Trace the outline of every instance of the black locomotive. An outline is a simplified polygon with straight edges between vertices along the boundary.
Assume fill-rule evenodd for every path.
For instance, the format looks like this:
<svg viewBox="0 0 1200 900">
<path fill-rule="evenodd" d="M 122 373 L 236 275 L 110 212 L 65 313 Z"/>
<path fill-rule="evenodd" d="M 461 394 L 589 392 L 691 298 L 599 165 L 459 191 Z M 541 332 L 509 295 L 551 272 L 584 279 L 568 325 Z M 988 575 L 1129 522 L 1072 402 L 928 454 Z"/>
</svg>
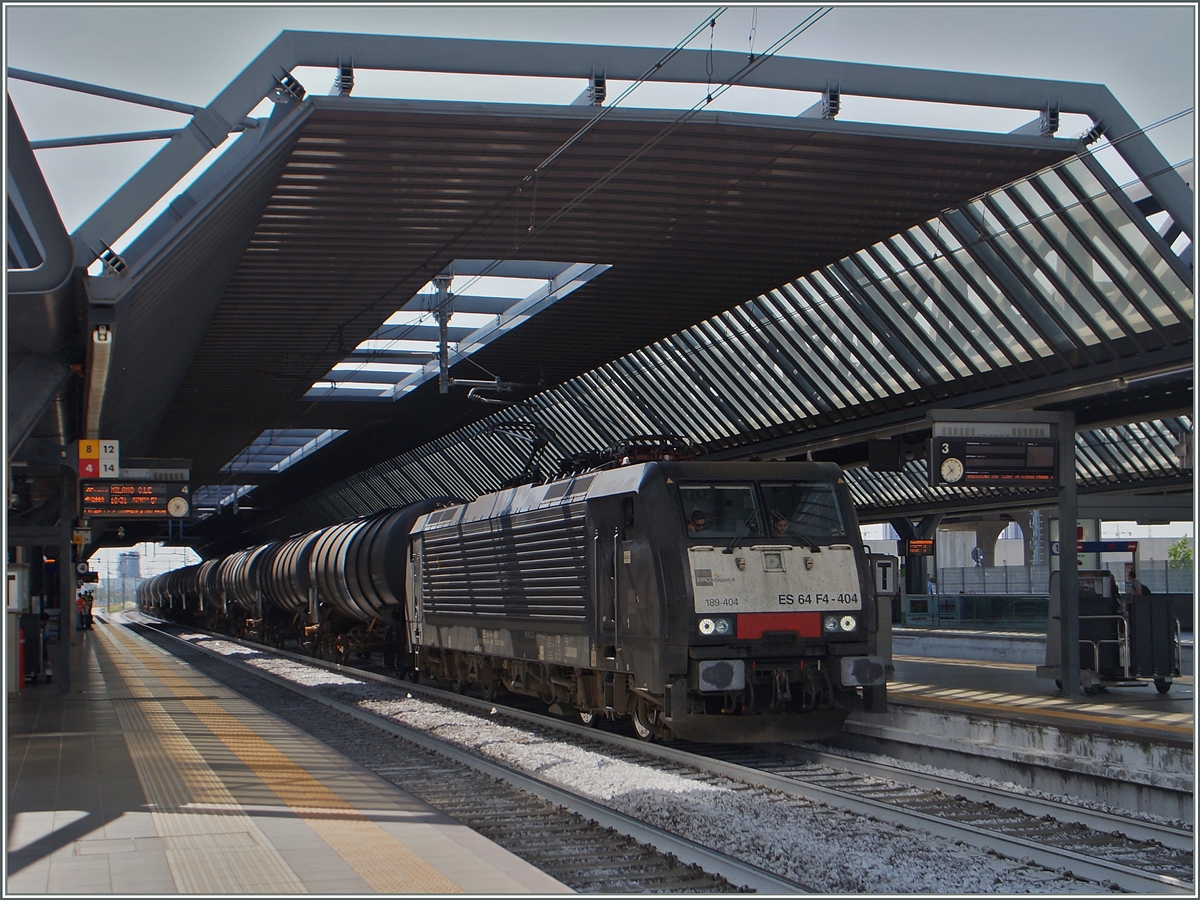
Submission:
<svg viewBox="0 0 1200 900">
<path fill-rule="evenodd" d="M 853 707 L 881 711 L 885 704 L 885 667 L 875 650 L 879 616 L 853 507 L 837 466 L 820 463 L 718 462 L 662 459 L 587 472 L 483 495 L 471 502 L 432 501 L 370 516 L 149 579 L 138 591 L 144 610 L 179 620 L 203 615 L 225 629 L 276 644 L 294 639 L 310 652 L 343 661 L 381 651 L 385 663 L 408 675 L 425 675 L 452 685 L 537 696 L 555 712 L 583 719 L 628 716 L 642 738 L 726 741 L 807 740 L 833 736 Z"/>
</svg>

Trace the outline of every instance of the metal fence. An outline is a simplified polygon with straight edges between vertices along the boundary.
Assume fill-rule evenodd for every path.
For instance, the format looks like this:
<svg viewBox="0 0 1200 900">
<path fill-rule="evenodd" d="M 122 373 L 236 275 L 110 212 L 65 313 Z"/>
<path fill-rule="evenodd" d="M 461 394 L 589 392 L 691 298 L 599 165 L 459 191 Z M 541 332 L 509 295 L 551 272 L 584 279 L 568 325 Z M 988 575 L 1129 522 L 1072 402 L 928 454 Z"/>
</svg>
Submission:
<svg viewBox="0 0 1200 900">
<path fill-rule="evenodd" d="M 990 567 L 940 568 L 935 593 L 942 594 L 1007 594 L 1048 592 L 1050 569 L 1046 566 L 1000 566 Z M 1139 580 L 1155 594 L 1190 594 L 1194 592 L 1194 572 L 1192 568 L 1170 568 L 1168 560 L 1143 560 L 1138 565 Z M 1109 562 L 1104 566 L 1111 570 L 1116 579 L 1119 590 L 1125 591 L 1125 573 L 1124 562 Z"/>
<path fill-rule="evenodd" d="M 1182 568 L 1170 568 L 1168 560 L 1143 560 L 1138 565 L 1137 571 L 1139 580 L 1155 594 L 1194 594 L 1194 571 L 1192 567 Z M 1110 565 L 1120 585 L 1124 576 L 1123 568 L 1119 569 L 1115 565 Z"/>
<path fill-rule="evenodd" d="M 1048 593 L 1050 570 L 1048 566 L 1000 566 L 992 567 L 939 568 L 936 590 L 937 594 L 983 594 Z"/>
<path fill-rule="evenodd" d="M 1047 594 L 974 594 L 945 593 L 906 595 L 903 600 L 901 624 L 909 627 L 1031 632 L 1045 634 L 1047 625 L 1049 602 Z"/>
<path fill-rule="evenodd" d="M 901 624 L 912 627 L 1045 633 L 1049 606 L 1049 567 L 1004 566 L 994 567 L 944 568 L 939 570 L 935 594 L 906 594 L 902 605 Z M 1194 573 L 1192 568 L 1171 568 L 1166 560 L 1142 560 L 1138 569 L 1139 580 L 1155 595 L 1171 595 L 1172 609 L 1186 631 L 1192 628 L 1191 606 L 1187 599 L 1194 593 Z M 1125 563 L 1112 562 L 1105 565 L 1114 573 L 1119 590 L 1125 590 Z"/>
</svg>

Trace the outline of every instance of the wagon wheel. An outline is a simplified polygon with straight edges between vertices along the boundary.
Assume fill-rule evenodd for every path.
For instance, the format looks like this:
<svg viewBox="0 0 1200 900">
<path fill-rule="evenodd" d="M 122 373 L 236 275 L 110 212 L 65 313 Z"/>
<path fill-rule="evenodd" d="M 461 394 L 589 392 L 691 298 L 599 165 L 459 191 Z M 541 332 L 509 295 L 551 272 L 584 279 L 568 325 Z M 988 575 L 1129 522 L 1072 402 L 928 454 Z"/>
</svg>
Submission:
<svg viewBox="0 0 1200 900">
<path fill-rule="evenodd" d="M 1154 678 L 1154 685 L 1158 693 L 1163 694 L 1168 693 L 1172 685 L 1172 681 L 1164 678 Z"/>
<path fill-rule="evenodd" d="M 631 719 L 635 732 L 640 740 L 649 742 L 653 741 L 657 717 L 657 708 L 651 708 L 649 702 L 639 698 L 634 705 L 631 715 Z"/>
</svg>

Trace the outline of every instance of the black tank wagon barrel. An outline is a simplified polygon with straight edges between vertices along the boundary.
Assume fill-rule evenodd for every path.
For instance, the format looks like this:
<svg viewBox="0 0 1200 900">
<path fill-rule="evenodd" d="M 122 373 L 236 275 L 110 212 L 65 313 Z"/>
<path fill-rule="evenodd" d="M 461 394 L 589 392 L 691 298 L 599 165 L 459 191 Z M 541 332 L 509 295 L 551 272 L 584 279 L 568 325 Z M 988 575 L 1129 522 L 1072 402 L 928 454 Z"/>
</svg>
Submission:
<svg viewBox="0 0 1200 900">
<path fill-rule="evenodd" d="M 628 464 L 487 494 L 469 502 L 431 501 L 343 523 L 148 580 L 138 591 L 144 609 L 167 616 L 213 614 L 249 617 L 241 633 L 281 636 L 271 617 L 304 620 L 294 636 L 310 651 L 341 659 L 382 650 L 386 664 L 410 676 L 425 675 L 462 689 L 468 686 L 538 696 L 555 712 L 582 718 L 629 716 L 640 737 L 724 742 L 817 739 L 835 734 L 852 708 L 883 709 L 886 667 L 877 653 L 877 616 L 873 586 L 850 496 L 835 464 L 799 462 L 722 462 L 662 459 Z M 185 586 L 164 603 L 166 578 Z"/>
</svg>

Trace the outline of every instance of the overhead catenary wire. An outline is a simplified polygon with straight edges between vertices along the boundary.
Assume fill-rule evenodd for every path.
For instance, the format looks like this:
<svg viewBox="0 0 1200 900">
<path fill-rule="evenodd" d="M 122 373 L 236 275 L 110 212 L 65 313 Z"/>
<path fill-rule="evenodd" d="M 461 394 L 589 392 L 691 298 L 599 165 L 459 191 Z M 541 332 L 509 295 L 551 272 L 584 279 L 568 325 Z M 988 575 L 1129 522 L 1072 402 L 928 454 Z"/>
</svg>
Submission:
<svg viewBox="0 0 1200 900">
<path fill-rule="evenodd" d="M 517 196 L 530 181 L 535 179 L 538 173 L 550 167 L 568 150 L 576 144 L 617 106 L 637 89 L 655 76 L 706 28 L 727 11 L 728 7 L 718 7 L 688 33 L 633 82 L 607 107 L 599 107 L 595 115 L 537 165 L 534 170 L 441 246 L 382 291 L 376 298 L 345 320 L 340 327 L 338 332 L 379 307 L 403 283 L 467 235 Z M 298 381 L 312 381 L 316 362 L 332 344 L 327 343 L 320 354 L 307 366 Z M 405 330 L 398 333 L 392 340 L 401 340 L 418 324 L 412 323 Z M 474 278 L 473 283 L 497 267 L 502 260 L 496 260 L 487 270 Z M 315 399 L 301 416 L 321 402 Z M 451 427 L 463 418 L 465 413 L 449 423 Z M 455 363 L 462 360 L 461 354 L 454 352 Z M 361 361 L 366 364 L 376 357 L 369 356 Z M 487 372 L 480 364 L 475 365 Z M 220 484 L 228 484 L 228 479 Z"/>
<path fill-rule="evenodd" d="M 1193 107 L 1188 107 L 1145 126 L 1109 140 L 1108 144 L 1094 148 L 1088 148 L 1070 157 L 1044 167 L 1036 172 L 984 192 L 959 205 L 966 206 L 1003 192 L 1015 186 L 1056 171 L 1083 157 L 1097 158 L 1097 154 L 1116 144 L 1144 134 L 1194 113 Z M 987 237 L 1002 236 L 1033 222 L 1046 220 L 1063 211 L 1077 208 L 1088 202 L 1096 201 L 1107 194 L 1093 194 L 1051 211 L 1028 219 L 1013 228 L 998 229 L 988 232 Z M 1164 167 L 1139 178 L 1134 179 L 1121 185 L 1122 189 L 1141 184 L 1147 180 L 1177 169 L 1195 160 L 1190 157 L 1174 164 L 1169 163 Z"/>
<path fill-rule="evenodd" d="M 727 91 L 740 83 L 754 71 L 832 11 L 832 7 L 820 7 L 779 38 L 761 56 L 749 58 L 746 64 L 713 92 L 711 81 L 704 99 L 697 102 L 620 162 L 565 204 L 538 226 L 531 225 L 526 240 L 539 235 L 592 196 L 680 127 L 692 119 L 708 105 Z M 716 16 L 705 25 L 693 30 L 692 37 L 708 27 L 711 33 L 715 28 Z M 495 270 L 504 260 L 497 260 L 475 279 Z M 711 77 L 711 39 L 706 71 Z M 673 56 L 680 49 L 678 45 L 667 57 Z M 518 241 L 514 251 L 523 246 L 524 241 Z M 556 159 L 559 153 L 551 156 Z"/>
<path fill-rule="evenodd" d="M 821 7 L 779 39 L 760 56 L 749 62 L 716 90 L 711 92 L 662 129 L 602 176 L 561 207 L 541 224 L 540 229 L 548 228 L 583 203 L 680 127 L 690 121 L 713 101 L 748 77 L 752 72 L 798 37 L 831 11 L 832 7 Z"/>
<path fill-rule="evenodd" d="M 529 228 L 529 236 L 534 236 L 552 225 L 607 184 L 651 149 L 731 88 L 737 85 L 767 60 L 771 58 L 828 14 L 833 9 L 822 6 L 787 32 L 758 57 L 749 56 L 747 64 L 714 91 L 710 87 L 703 100 L 696 103 L 606 174 L 596 181 L 536 228 Z M 474 222 L 440 248 L 438 253 L 442 252 L 503 204 L 510 192 L 487 212 L 476 218 Z M 666 55 L 664 60 L 674 56 L 687 41 L 707 27 L 712 31 L 716 21 L 715 16 L 694 30 L 692 35 Z M 485 271 L 476 276 L 472 283 L 494 270 L 504 260 L 496 260 Z M 585 131 L 586 126 L 564 144 L 574 145 Z M 453 355 L 454 363 L 471 358 L 456 351 Z M 446 425 L 451 428 L 469 414 L 465 412 Z M 522 181 L 525 185 L 534 176 L 535 190 L 537 170 Z M 557 151 L 546 158 L 552 162 L 562 155 Z M 620 97 L 626 97 L 635 85 L 631 85 Z M 647 72 L 652 73 L 662 67 L 660 63 Z M 472 360 L 476 366 L 492 375 L 488 370 Z M 525 241 L 518 241 L 513 250 L 517 250 Z"/>
<path fill-rule="evenodd" d="M 596 114 L 561 144 L 487 209 L 461 228 L 458 232 L 387 288 L 373 301 L 344 321 L 346 325 L 377 309 L 394 291 L 417 271 L 427 267 L 435 259 L 464 238 L 497 212 L 532 183 L 534 188 L 534 200 L 536 204 L 537 176 L 554 165 L 565 152 L 575 145 L 617 106 L 637 89 L 655 76 L 706 28 L 727 11 L 728 7 L 718 7 L 634 81 L 608 107 L 599 107 Z M 494 260 L 485 271 L 475 276 L 467 287 L 496 269 L 505 259 Z M 302 377 L 307 378 L 312 374 L 311 364 Z M 403 332 L 395 339 L 403 339 Z M 514 251 L 520 243 L 514 242 Z"/>
<path fill-rule="evenodd" d="M 721 336 L 714 338 L 710 332 L 706 340 L 696 342 L 693 346 L 685 347 L 670 338 L 663 339 L 670 344 L 671 353 L 661 355 L 658 361 L 640 360 L 639 365 L 642 372 L 666 371 L 677 365 L 680 359 L 698 358 L 724 345 L 733 345 L 740 339 L 751 337 L 750 329 L 726 321 L 720 330 Z M 767 324 L 786 325 L 793 320 L 783 312 L 764 316 L 758 325 Z M 830 307 L 838 303 L 838 297 L 814 300 L 806 297 L 804 305 L 808 307 Z M 524 414 L 533 417 L 536 413 L 536 409 L 524 403 Z M 459 436 L 458 443 L 470 441 L 475 435 L 466 434 Z M 560 398 L 557 402 L 553 401 L 546 408 L 562 405 L 567 400 Z M 419 453 L 422 448 L 415 448 L 409 453 Z M 930 265 L 921 262 L 918 267 Z M 1092 199 L 1099 199 L 1100 195 L 1095 195 Z"/>
<path fill-rule="evenodd" d="M 1136 133 L 1132 133 L 1128 135 L 1117 136 L 1119 137 L 1112 139 L 1104 146 L 1095 148 L 1095 150 L 1090 150 L 1084 152 L 1090 154 L 1094 154 L 1094 153 L 1104 149 L 1109 145 L 1118 143 L 1123 140 L 1127 139 L 1133 136 Z M 1172 117 L 1170 117 L 1161 123 L 1155 123 L 1158 124 L 1164 124 L 1168 121 L 1173 121 L 1174 119 L 1187 114 L 1191 110 L 1187 110 L 1176 114 Z M 1143 132 L 1157 126 L 1153 125 L 1143 129 L 1139 129 L 1139 132 Z M 1075 203 L 1070 205 L 1075 206 L 1079 205 L 1079 203 Z M 349 321 L 353 321 L 353 318 L 349 320 Z M 545 223 L 549 225 L 549 222 Z M 1085 155 L 1081 153 L 1080 155 Z M 1012 183 L 1017 183 L 1016 181 Z M 481 275 L 477 277 L 482 277 Z M 1065 207 L 1070 208 L 1072 207 Z"/>
</svg>

